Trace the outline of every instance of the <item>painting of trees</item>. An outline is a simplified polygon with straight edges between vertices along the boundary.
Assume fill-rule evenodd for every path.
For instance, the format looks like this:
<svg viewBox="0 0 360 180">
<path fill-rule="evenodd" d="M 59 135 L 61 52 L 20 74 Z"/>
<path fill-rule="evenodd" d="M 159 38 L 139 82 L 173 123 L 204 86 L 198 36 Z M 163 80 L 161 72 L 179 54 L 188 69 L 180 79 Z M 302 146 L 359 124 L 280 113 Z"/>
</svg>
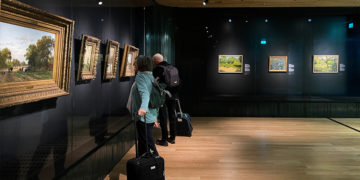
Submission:
<svg viewBox="0 0 360 180">
<path fill-rule="evenodd" d="M 32 70 L 37 71 L 51 70 L 53 62 L 54 39 L 49 36 L 43 36 L 42 38 L 38 40 L 36 44 L 30 44 L 26 51 L 25 57 L 28 61 L 28 64 Z"/>
<path fill-rule="evenodd" d="M 11 61 L 12 56 L 11 55 L 11 51 L 7 48 L 3 48 L 5 49 L 0 50 L 0 69 L 9 67 L 7 66 L 7 62 Z"/>
<path fill-rule="evenodd" d="M 219 55 L 219 73 L 242 73 L 243 69 L 243 56 L 241 55 Z"/>
</svg>

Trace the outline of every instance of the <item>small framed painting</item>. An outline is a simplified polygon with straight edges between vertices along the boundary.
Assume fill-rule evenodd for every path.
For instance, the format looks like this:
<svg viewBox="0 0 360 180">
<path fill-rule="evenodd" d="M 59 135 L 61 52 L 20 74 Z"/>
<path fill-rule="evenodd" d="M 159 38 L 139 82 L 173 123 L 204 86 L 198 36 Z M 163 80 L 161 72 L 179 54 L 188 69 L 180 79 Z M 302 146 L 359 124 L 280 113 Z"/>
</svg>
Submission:
<svg viewBox="0 0 360 180">
<path fill-rule="evenodd" d="M 105 60 L 104 70 L 104 74 L 103 79 L 111 79 L 116 77 L 116 73 L 118 61 L 119 51 L 120 43 L 115 41 L 109 40 L 108 40 L 107 44 Z"/>
<path fill-rule="evenodd" d="M 218 72 L 219 73 L 243 73 L 243 55 L 219 55 Z"/>
<path fill-rule="evenodd" d="M 126 44 L 125 44 L 123 56 L 122 62 L 121 66 L 120 77 L 128 77 L 135 76 L 135 72 L 134 65 L 135 59 L 138 55 L 139 53 L 139 49 L 133 46 Z"/>
<path fill-rule="evenodd" d="M 339 61 L 339 55 L 314 55 L 313 60 L 313 73 L 338 73 Z"/>
<path fill-rule="evenodd" d="M 288 61 L 287 60 L 287 56 L 270 56 L 269 59 L 269 72 L 287 72 Z"/>
<path fill-rule="evenodd" d="M 79 61 L 79 66 L 78 70 L 77 79 L 78 81 L 83 80 L 95 79 L 96 75 L 96 67 L 98 59 L 99 54 L 100 42 L 101 42 L 98 38 L 87 35 L 83 35 L 82 38 L 81 48 L 80 52 Z"/>
</svg>

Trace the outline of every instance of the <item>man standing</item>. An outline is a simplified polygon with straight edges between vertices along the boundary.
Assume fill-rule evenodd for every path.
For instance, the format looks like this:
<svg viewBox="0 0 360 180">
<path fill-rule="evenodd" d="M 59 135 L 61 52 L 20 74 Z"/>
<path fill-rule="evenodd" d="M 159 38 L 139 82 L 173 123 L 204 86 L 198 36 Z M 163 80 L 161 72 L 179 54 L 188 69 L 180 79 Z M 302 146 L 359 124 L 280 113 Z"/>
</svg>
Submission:
<svg viewBox="0 0 360 180">
<path fill-rule="evenodd" d="M 156 143 L 157 145 L 168 146 L 168 142 L 174 145 L 176 134 L 176 101 L 174 100 L 178 98 L 178 92 L 179 78 L 177 69 L 173 66 L 163 60 L 163 56 L 158 53 L 153 56 L 153 61 L 156 66 L 153 71 L 153 77 L 158 78 L 160 83 L 168 84 L 166 89 L 171 93 L 171 97 L 167 97 L 165 103 L 163 107 L 159 109 L 159 117 L 160 125 L 162 133 L 162 138 L 157 140 Z M 169 118 L 170 133 L 170 137 L 168 137 L 167 120 Z"/>
</svg>

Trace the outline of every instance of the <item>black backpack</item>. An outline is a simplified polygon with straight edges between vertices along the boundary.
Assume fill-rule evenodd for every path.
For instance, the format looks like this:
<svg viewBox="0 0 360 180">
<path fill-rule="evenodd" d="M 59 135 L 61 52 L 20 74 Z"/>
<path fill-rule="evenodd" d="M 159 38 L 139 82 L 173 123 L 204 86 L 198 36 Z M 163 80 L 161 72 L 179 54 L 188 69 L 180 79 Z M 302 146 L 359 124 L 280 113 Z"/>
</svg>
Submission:
<svg viewBox="0 0 360 180">
<path fill-rule="evenodd" d="M 152 87 L 150 95 L 149 106 L 151 108 L 161 108 L 165 102 L 166 98 L 166 94 L 165 87 L 166 89 L 166 84 L 162 83 L 158 83 L 156 79 L 155 81 L 152 82 Z"/>
<path fill-rule="evenodd" d="M 180 85 L 180 80 L 178 72 L 178 69 L 176 67 L 169 64 L 170 65 L 163 66 L 165 65 L 159 65 L 160 68 L 161 66 L 164 70 L 164 73 L 163 73 L 166 85 L 169 87 L 176 87 Z"/>
</svg>

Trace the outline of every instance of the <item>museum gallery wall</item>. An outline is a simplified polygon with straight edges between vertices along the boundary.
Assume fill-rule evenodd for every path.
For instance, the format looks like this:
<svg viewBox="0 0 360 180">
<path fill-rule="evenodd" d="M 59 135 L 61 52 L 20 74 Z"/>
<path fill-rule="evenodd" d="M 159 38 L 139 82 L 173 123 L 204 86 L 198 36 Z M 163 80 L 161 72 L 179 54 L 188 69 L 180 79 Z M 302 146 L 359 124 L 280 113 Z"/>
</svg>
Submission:
<svg viewBox="0 0 360 180">
<path fill-rule="evenodd" d="M 40 179 L 50 179 L 56 175 L 62 174 L 72 164 L 103 143 L 110 137 L 118 133 L 132 131 L 130 120 L 125 109 L 129 91 L 134 78 L 130 76 L 120 78 L 120 65 L 119 58 L 122 59 L 124 45 L 128 44 L 135 48 L 143 46 L 143 12 L 143 8 L 129 7 L 100 7 L 96 6 L 82 7 L 73 6 L 73 1 L 59 1 L 52 3 L 45 1 L 23 0 L 28 6 L 17 6 L 28 8 L 30 13 L 23 12 L 30 18 L 13 18 L 4 11 L 17 11 L 9 7 L 8 3 L 18 3 L 14 1 L 7 1 L 1 0 L 0 27 L 0 42 L 1 60 L 5 59 L 5 63 L 0 62 L 1 76 L 5 75 L 9 78 L 1 78 L 0 86 L 2 94 L 4 88 L 9 89 L 11 96 L 15 97 L 17 91 L 26 98 L 6 104 L 1 94 L 0 123 L 0 179 L 6 178 L 19 179 L 40 177 Z M 124 154 L 131 145 L 133 133 L 125 133 L 119 141 L 121 148 L 111 148 L 118 152 L 118 159 Z M 56 92 L 54 96 L 40 97 L 35 90 Z M 38 9 L 41 13 L 32 16 L 32 12 Z M 101 166 L 108 169 L 112 164 L 108 163 Z M 110 152 L 106 151 L 101 156 L 106 157 Z M 92 173 L 96 177 L 101 171 Z M 142 53 L 140 47 L 137 54 Z"/>
<path fill-rule="evenodd" d="M 287 9 L 277 8 L 251 10 L 247 9 L 176 9 L 175 15 L 176 29 L 176 62 L 184 84 L 181 91 L 184 106 L 195 115 L 204 116 L 223 116 L 240 115 L 260 116 L 262 107 L 266 107 L 268 112 L 263 114 L 274 116 L 278 115 L 291 116 L 293 115 L 285 113 L 291 110 L 300 112 L 295 116 L 321 116 L 321 114 L 329 115 L 332 110 L 343 111 L 357 116 L 359 109 L 356 104 L 360 95 L 360 64 L 358 60 L 360 56 L 360 45 L 359 8 L 314 8 L 310 9 L 294 8 Z M 324 113 L 315 114 L 311 112 L 304 112 L 307 106 L 315 102 L 319 103 L 311 109 Z M 323 102 L 336 102 L 343 107 L 334 106 L 330 107 Z M 223 107 L 220 111 L 216 111 L 213 107 Z M 353 23 L 353 28 L 349 28 L 349 23 Z M 316 107 L 324 107 L 321 111 Z M 240 107 L 242 103 L 245 107 Z"/>
</svg>

